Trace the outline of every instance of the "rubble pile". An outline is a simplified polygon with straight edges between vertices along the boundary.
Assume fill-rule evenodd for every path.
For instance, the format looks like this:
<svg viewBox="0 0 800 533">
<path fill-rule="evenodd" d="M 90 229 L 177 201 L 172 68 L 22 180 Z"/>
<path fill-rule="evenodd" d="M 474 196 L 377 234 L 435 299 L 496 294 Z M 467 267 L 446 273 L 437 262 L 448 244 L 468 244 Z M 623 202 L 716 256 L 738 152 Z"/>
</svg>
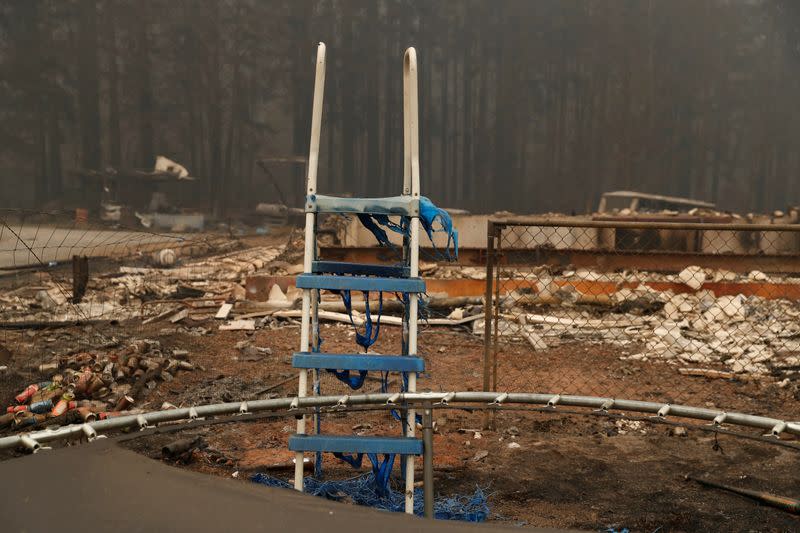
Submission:
<svg viewBox="0 0 800 533">
<path fill-rule="evenodd" d="M 501 278 L 515 278 L 534 279 L 544 282 L 556 279 L 592 281 L 620 283 L 677 283 L 684 284 L 692 290 L 698 290 L 706 283 L 740 283 L 767 282 L 785 284 L 800 284 L 800 277 L 777 275 L 768 275 L 760 271 L 756 270 L 744 274 L 722 269 L 708 269 L 697 266 L 688 266 L 679 273 L 675 274 L 667 274 L 647 271 L 627 270 L 616 272 L 603 272 L 587 268 L 569 269 L 555 269 L 546 265 L 526 269 L 516 267 L 512 270 L 501 270 Z"/>
<path fill-rule="evenodd" d="M 152 316 L 174 309 L 178 301 L 190 299 L 209 302 L 207 306 L 200 305 L 195 307 L 217 308 L 220 301 L 245 299 L 244 278 L 262 268 L 282 252 L 283 246 L 257 247 L 207 258 L 170 268 L 121 266 L 118 273 L 100 275 L 90 280 L 87 294 L 80 303 L 71 302 L 71 287 L 59 283 L 46 273 L 42 274 L 36 286 L 23 287 L 0 294 L 0 303 L 4 310 L 4 320 L 8 322 L 66 322 L 83 320 L 106 319 L 120 320 Z M 158 253 L 159 257 L 170 254 Z"/>
<path fill-rule="evenodd" d="M 37 367 L 40 372 L 56 372 L 47 380 L 29 385 L 15 397 L 15 405 L 7 407 L 5 415 L 0 416 L 0 428 L 33 429 L 49 426 L 83 422 L 140 412 L 136 407 L 144 404 L 144 399 L 148 391 L 157 387 L 159 381 L 167 382 L 172 381 L 178 372 L 194 370 L 194 365 L 186 360 L 187 351 L 173 350 L 166 354 L 158 340 L 138 339 L 122 350 L 108 353 L 85 352 L 59 357 Z"/>
<path fill-rule="evenodd" d="M 750 294 L 718 295 L 704 287 L 706 282 L 721 280 L 745 283 L 762 283 L 771 278 L 758 271 L 742 276 L 724 271 L 710 271 L 695 267 L 689 267 L 675 276 L 641 275 L 637 285 L 630 284 L 634 277 L 629 273 L 603 274 L 586 271 L 579 273 L 565 272 L 559 280 L 572 276 L 600 281 L 618 281 L 616 290 L 608 294 L 582 294 L 572 285 L 559 283 L 546 272 L 535 277 L 539 291 L 513 291 L 501 300 L 500 334 L 525 339 L 537 350 L 573 341 L 608 344 L 623 347 L 621 359 L 640 361 L 657 360 L 676 365 L 706 368 L 721 375 L 745 374 L 755 376 L 773 375 L 781 378 L 784 385 L 800 377 L 800 302 L 787 299 L 770 299 Z M 680 290 L 658 290 L 643 280 L 658 279 L 682 283 Z M 474 332 L 483 333 L 483 320 L 474 324 Z M 780 278 L 783 283 L 798 283 L 794 278 Z M 531 306 L 537 306 L 536 310 L 547 314 L 531 314 Z M 600 304 L 580 307 L 580 303 Z"/>
<path fill-rule="evenodd" d="M 667 299 L 661 312 L 646 319 L 647 327 L 637 328 L 635 338 L 621 339 L 630 342 L 637 340 L 645 343 L 644 351 L 625 357 L 634 360 L 662 359 L 675 362 L 727 367 L 731 372 L 761 375 L 800 366 L 800 305 L 786 300 L 769 300 L 754 296 L 746 297 L 742 295 L 715 297 L 711 291 L 700 291 L 694 294 L 664 295 Z M 635 331 L 624 329 L 626 337 Z"/>
</svg>

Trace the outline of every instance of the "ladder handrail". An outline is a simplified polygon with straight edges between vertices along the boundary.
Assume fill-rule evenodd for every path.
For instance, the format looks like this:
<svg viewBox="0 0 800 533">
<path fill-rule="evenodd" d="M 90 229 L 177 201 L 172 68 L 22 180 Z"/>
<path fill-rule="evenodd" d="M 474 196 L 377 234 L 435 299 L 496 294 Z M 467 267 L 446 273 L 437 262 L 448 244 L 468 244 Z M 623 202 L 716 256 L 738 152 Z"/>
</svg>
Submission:
<svg viewBox="0 0 800 533">
<path fill-rule="evenodd" d="M 317 189 L 317 178 L 321 125 L 323 105 L 326 64 L 326 47 L 324 43 L 320 42 L 317 49 L 316 69 L 313 102 L 311 128 L 309 153 L 307 175 L 307 194 L 315 194 Z"/>
<path fill-rule="evenodd" d="M 418 104 L 417 57 L 415 47 L 409 47 L 404 54 L 403 66 L 404 126 L 404 181 L 403 194 L 410 194 L 415 197 L 419 197 L 420 193 L 419 158 Z"/>
<path fill-rule="evenodd" d="M 311 133 L 307 171 L 307 195 L 316 194 L 317 184 L 317 174 L 324 90 L 326 45 L 320 41 L 317 50 L 316 71 L 315 78 L 312 115 Z M 316 307 L 318 291 L 303 289 L 300 346 L 300 351 L 308 351 L 310 346 L 312 310 L 316 326 Z M 304 272 L 309 274 L 316 254 L 316 214 L 309 211 L 305 217 L 304 264 Z M 303 487 L 303 453 L 298 451 L 295 455 L 296 464 L 295 471 L 295 489 L 302 491 Z M 308 372 L 304 369 L 299 372 L 298 397 L 303 397 L 307 396 L 308 378 Z M 297 434 L 306 434 L 306 416 L 304 415 L 297 419 Z M 312 305 L 312 291 L 314 296 Z M 316 334 L 314 339 L 316 344 Z"/>
<path fill-rule="evenodd" d="M 418 199 L 420 195 L 418 86 L 418 71 L 416 50 L 410 46 L 405 52 L 403 62 L 403 112 L 404 150 L 403 195 Z M 320 42 L 318 46 L 313 101 L 311 132 L 307 173 L 307 196 L 317 195 L 317 174 L 325 76 L 325 44 Z M 300 351 L 307 354 L 311 347 L 318 348 L 319 340 L 317 334 L 319 288 L 303 288 Z M 410 277 L 415 278 L 419 276 L 419 216 L 410 216 L 408 234 L 404 239 L 404 256 L 407 260 Z M 417 356 L 418 293 L 410 293 L 408 309 L 403 322 L 407 326 L 405 355 Z M 310 210 L 306 213 L 305 228 L 304 273 L 311 274 L 313 262 L 316 258 L 316 214 Z M 412 515 L 414 499 L 414 455 L 405 456 L 405 511 Z M 294 487 L 299 491 L 303 491 L 303 451 L 296 451 Z M 415 434 L 416 412 L 411 406 L 406 412 L 404 435 L 413 438 Z M 298 400 L 308 395 L 308 370 L 302 366 L 299 373 Z M 407 392 L 416 393 L 416 372 L 407 372 Z M 297 421 L 297 435 L 306 434 L 306 415 L 301 415 Z M 314 369 L 313 379 L 316 385 L 319 378 Z M 315 387 L 311 394 L 318 394 Z"/>
<path fill-rule="evenodd" d="M 403 66 L 404 98 L 404 194 L 409 194 L 414 198 L 420 198 L 418 108 L 417 55 L 414 47 L 409 47 L 404 54 Z M 410 276 L 417 277 L 419 260 L 419 217 L 412 217 L 409 222 L 410 235 L 408 242 Z M 407 345 L 408 355 L 417 356 L 417 332 L 418 294 L 409 294 L 408 325 L 408 341 Z M 405 463 L 405 512 L 413 515 L 414 497 L 414 456 L 407 456 Z M 409 408 L 406 413 L 405 436 L 414 438 L 415 434 L 416 414 L 414 408 Z M 416 373 L 408 373 L 407 391 L 416 392 Z"/>
</svg>

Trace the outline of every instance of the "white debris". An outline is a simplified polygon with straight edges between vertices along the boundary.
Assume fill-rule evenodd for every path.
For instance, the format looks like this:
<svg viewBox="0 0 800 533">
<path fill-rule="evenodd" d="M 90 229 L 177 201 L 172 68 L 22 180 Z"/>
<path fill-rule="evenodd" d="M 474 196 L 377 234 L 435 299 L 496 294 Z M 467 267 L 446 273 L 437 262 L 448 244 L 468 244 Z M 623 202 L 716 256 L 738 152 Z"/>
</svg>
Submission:
<svg viewBox="0 0 800 533">
<path fill-rule="evenodd" d="M 714 271 L 712 278 L 713 281 L 718 283 L 724 281 L 729 282 L 737 280 L 737 274 L 731 271 L 722 269 L 719 269 Z"/>
<path fill-rule="evenodd" d="M 659 327 L 654 330 L 655 335 L 663 339 L 664 342 L 670 345 L 675 344 L 680 344 L 682 340 L 686 340 L 682 336 L 680 328 L 676 326 L 670 327 Z"/>
<path fill-rule="evenodd" d="M 447 318 L 453 320 L 460 320 L 464 318 L 464 309 L 461 307 L 457 307 L 459 308 L 454 309 L 448 316 Z"/>
<path fill-rule="evenodd" d="M 535 350 L 548 350 L 563 344 L 575 342 L 623 347 L 617 358 L 634 364 L 656 361 L 692 369 L 692 376 L 703 377 L 703 372 L 720 379 L 731 379 L 735 373 L 753 376 L 778 376 L 777 381 L 789 376 L 800 377 L 795 367 L 800 367 L 800 302 L 756 296 L 761 291 L 751 289 L 746 285 L 763 283 L 798 284 L 800 278 L 769 276 L 757 270 L 743 276 L 727 270 L 706 270 L 698 266 L 692 266 L 673 276 L 631 271 L 602 273 L 587 269 L 570 270 L 558 276 L 545 268 L 525 273 L 528 280 L 535 276 L 535 289 L 521 288 L 501 298 L 502 315 L 498 322 L 498 335 L 531 344 Z M 616 290 L 598 295 L 587 293 L 577 280 L 615 282 Z M 684 283 L 676 290 L 659 290 L 665 281 Z M 484 322 L 477 319 L 472 330 L 478 335 L 484 335 Z M 731 283 L 730 285 L 702 287 L 710 281 Z M 742 284 L 740 294 L 730 293 Z"/>
<path fill-rule="evenodd" d="M 251 331 L 255 330 L 255 319 L 240 319 L 238 320 L 233 320 L 229 322 L 219 325 L 219 330 L 224 331 Z"/>
<path fill-rule="evenodd" d="M 284 302 L 288 301 L 286 296 L 276 282 L 271 288 L 268 297 L 268 301 L 275 302 Z"/>
<path fill-rule="evenodd" d="M 715 304 L 706 313 L 706 320 L 724 321 L 728 319 L 745 320 L 745 308 L 744 303 L 746 299 L 743 295 L 731 296 L 728 295 L 719 297 Z"/>
<path fill-rule="evenodd" d="M 230 303 L 223 303 L 220 307 L 215 315 L 214 319 L 227 319 L 234 305 Z"/>
<path fill-rule="evenodd" d="M 155 264 L 162 266 L 169 267 L 174 266 L 177 256 L 176 252 L 170 248 L 161 250 L 153 256 Z"/>
<path fill-rule="evenodd" d="M 159 172 L 166 172 L 176 174 L 179 179 L 186 179 L 190 176 L 188 170 L 183 166 L 173 161 L 166 157 L 158 155 L 156 159 L 154 169 Z"/>
<path fill-rule="evenodd" d="M 705 281 L 706 277 L 705 271 L 700 266 L 691 266 L 687 267 L 679 273 L 678 278 L 686 285 L 695 290 L 699 290 Z"/>
<path fill-rule="evenodd" d="M 548 348 L 547 343 L 537 333 L 527 328 L 521 331 L 521 335 L 527 340 L 534 350 L 544 350 Z"/>
<path fill-rule="evenodd" d="M 632 301 L 636 300 L 639 296 L 636 292 L 629 288 L 625 287 L 621 288 L 611 295 L 612 302 L 619 304 L 628 301 Z"/>
</svg>

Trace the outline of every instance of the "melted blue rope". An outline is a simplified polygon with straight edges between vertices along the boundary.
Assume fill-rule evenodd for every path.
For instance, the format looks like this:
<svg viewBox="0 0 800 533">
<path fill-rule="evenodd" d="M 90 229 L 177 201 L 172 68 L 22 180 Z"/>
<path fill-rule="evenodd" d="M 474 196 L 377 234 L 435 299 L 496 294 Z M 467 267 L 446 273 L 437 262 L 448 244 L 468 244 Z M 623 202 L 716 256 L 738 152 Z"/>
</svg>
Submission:
<svg viewBox="0 0 800 533">
<path fill-rule="evenodd" d="M 404 493 L 390 489 L 387 494 L 381 494 L 377 491 L 375 476 L 372 472 L 348 479 L 323 481 L 310 477 L 304 478 L 304 492 L 331 500 L 340 501 L 346 498 L 358 505 L 363 505 L 382 510 L 397 512 L 403 512 L 405 503 Z M 440 520 L 455 520 L 473 522 L 483 522 L 492 514 L 488 505 L 488 495 L 484 489 L 477 487 L 474 493 L 435 499 L 434 505 L 434 517 Z M 285 481 L 265 474 L 257 473 L 250 478 L 253 482 L 270 487 L 293 489 L 292 485 Z M 420 517 L 423 513 L 424 501 L 421 487 L 414 490 L 414 513 Z"/>
<path fill-rule="evenodd" d="M 444 251 L 444 255 L 448 261 L 453 261 L 457 260 L 458 254 L 458 232 L 453 228 L 452 219 L 446 211 L 437 207 L 426 197 L 420 197 L 420 221 L 436 251 L 436 247 L 433 241 L 433 232 L 443 232 L 447 234 L 448 238 Z M 438 221 L 440 225 L 440 229 L 434 229 L 434 223 Z"/>
<path fill-rule="evenodd" d="M 351 294 L 349 290 L 337 291 L 340 295 L 356 335 L 356 343 L 361 346 L 366 350 L 377 341 L 380 329 L 380 322 L 382 314 L 383 300 L 383 292 L 379 292 L 379 303 L 378 316 L 375 325 L 374 334 L 373 331 L 373 323 L 370 308 L 369 291 L 362 291 L 365 302 L 365 315 L 364 326 L 365 330 L 363 334 L 358 331 L 353 318 L 352 309 Z"/>
<path fill-rule="evenodd" d="M 446 211 L 437 207 L 428 197 L 420 197 L 419 208 L 419 219 L 435 251 L 449 261 L 455 261 L 458 257 L 458 232 L 453 226 L 452 219 Z M 362 225 L 374 235 L 380 246 L 393 248 L 395 247 L 390 241 L 385 228 L 409 238 L 410 234 L 409 217 L 400 217 L 400 223 L 392 222 L 387 215 L 357 214 L 358 218 Z M 447 234 L 447 242 L 443 251 L 439 252 L 432 237 L 434 232 L 442 232 Z M 438 222 L 439 228 L 434 226 Z"/>
<path fill-rule="evenodd" d="M 448 238 L 444 253 L 445 257 L 451 261 L 457 259 L 458 241 L 458 234 L 452 225 L 452 220 L 447 212 L 438 208 L 426 197 L 420 197 L 420 221 L 436 251 L 436 247 L 433 241 L 433 232 L 440 231 L 447 233 Z M 383 303 L 383 292 L 379 292 L 379 308 L 374 333 L 368 291 L 364 291 L 365 309 L 364 334 L 359 331 L 353 320 L 351 294 L 349 290 L 338 291 L 356 334 L 356 342 L 367 351 L 378 340 Z M 410 238 L 410 226 L 408 217 L 400 217 L 400 223 L 392 222 L 387 215 L 378 215 L 358 214 L 359 220 L 376 238 L 381 246 L 394 247 L 384 228 L 404 236 L 404 243 Z M 368 455 L 373 467 L 373 476 L 380 492 L 388 491 L 388 480 L 394 460 L 394 455 L 386 455 L 381 463 L 376 456 Z M 368 371 L 359 371 L 357 376 L 351 375 L 350 370 L 325 369 L 354 390 L 363 387 Z M 333 454 L 356 468 L 360 467 L 363 455 L 351 456 L 340 454 Z M 408 319 L 409 299 L 408 293 L 396 294 L 404 305 L 405 313 Z M 381 373 L 381 392 L 388 392 L 388 373 Z M 317 454 L 315 465 L 315 476 L 321 476 L 322 468 L 321 454 Z M 424 319 L 427 315 L 423 299 L 419 298 L 418 315 Z M 401 392 L 408 391 L 408 373 L 402 373 Z M 311 350 L 319 353 L 322 340 L 319 335 L 319 323 L 316 327 L 317 344 Z M 405 426 L 408 421 L 395 410 L 391 410 L 391 415 Z M 402 344 L 403 354 L 407 354 L 408 348 L 404 334 Z M 318 381 L 315 385 L 315 392 L 320 395 L 320 389 Z M 421 424 L 421 415 L 416 415 L 416 422 Z M 438 221 L 441 229 L 434 229 L 434 224 Z M 318 416 L 317 423 L 317 434 L 320 430 Z M 453 251 L 451 255 L 451 243 Z"/>
<path fill-rule="evenodd" d="M 375 484 L 375 488 L 378 494 L 385 497 L 391 492 L 389 485 L 389 480 L 395 459 L 395 454 L 384 454 L 382 460 L 378 458 L 378 454 L 370 453 L 366 454 L 372 465 L 372 473 Z M 360 468 L 362 464 L 364 453 L 360 453 L 353 455 L 335 452 L 333 456 L 347 463 L 356 469 Z"/>
<path fill-rule="evenodd" d="M 380 322 L 382 314 L 383 300 L 383 293 L 379 292 L 379 306 L 377 319 L 373 330 L 373 325 L 370 307 L 369 292 L 365 291 L 363 293 L 365 301 L 365 317 L 364 326 L 365 330 L 363 334 L 358 330 L 355 324 L 352 313 L 352 307 L 351 294 L 349 290 L 337 291 L 340 295 L 356 334 L 356 342 L 366 350 L 377 341 L 380 329 Z M 358 371 L 358 375 L 351 375 L 351 370 L 326 369 L 327 372 L 334 374 L 336 378 L 345 383 L 354 390 L 360 389 L 363 385 L 368 374 L 365 370 Z"/>
</svg>

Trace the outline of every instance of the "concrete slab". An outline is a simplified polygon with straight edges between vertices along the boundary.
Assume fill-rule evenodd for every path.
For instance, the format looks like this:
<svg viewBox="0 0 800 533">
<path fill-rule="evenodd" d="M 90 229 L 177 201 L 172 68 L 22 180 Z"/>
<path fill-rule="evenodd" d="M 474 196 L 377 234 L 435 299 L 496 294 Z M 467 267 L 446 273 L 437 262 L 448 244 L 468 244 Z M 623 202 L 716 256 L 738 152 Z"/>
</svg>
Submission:
<svg viewBox="0 0 800 533">
<path fill-rule="evenodd" d="M 101 440 L 93 443 L 43 452 L 0 463 L 0 477 L 7 488 L 0 502 L 1 529 L 6 532 L 40 531 L 79 532 L 95 531 L 136 532 L 172 531 L 200 532 L 233 531 L 240 533 L 254 531 L 325 532 L 329 533 L 367 531 L 398 532 L 516 531 L 520 529 L 491 524 L 469 524 L 461 522 L 430 521 L 397 513 L 389 513 L 324 500 L 282 489 L 273 489 L 245 482 L 204 475 L 172 467 L 119 447 L 111 441 Z M 539 532 L 564 530 L 542 529 L 527 529 Z"/>
</svg>

